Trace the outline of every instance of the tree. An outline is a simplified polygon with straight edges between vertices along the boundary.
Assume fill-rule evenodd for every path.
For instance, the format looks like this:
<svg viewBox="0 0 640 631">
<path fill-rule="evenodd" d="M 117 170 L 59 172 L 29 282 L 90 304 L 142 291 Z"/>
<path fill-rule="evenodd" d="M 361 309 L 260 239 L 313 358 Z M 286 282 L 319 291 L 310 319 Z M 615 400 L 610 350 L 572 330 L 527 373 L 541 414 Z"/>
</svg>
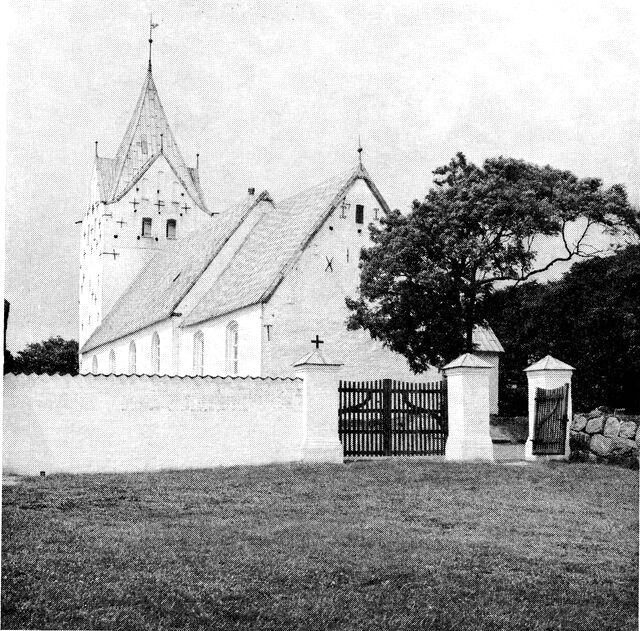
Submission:
<svg viewBox="0 0 640 631">
<path fill-rule="evenodd" d="M 624 216 L 629 208 L 625 188 L 618 184 L 606 189 L 598 178 L 579 178 L 570 172 L 504 157 L 488 159 L 481 168 L 467 161 L 461 152 L 449 164 L 434 170 L 434 185 L 422 202 L 414 201 L 411 212 L 403 214 L 396 210 L 384 215 L 380 227 L 369 227 L 374 246 L 363 251 L 361 259 L 361 279 L 358 297 L 347 299 L 347 305 L 352 311 L 347 323 L 349 329 L 363 328 L 393 350 L 406 356 L 412 369 L 419 372 L 452 359 L 463 351 L 472 352 L 474 324 L 483 324 L 482 305 L 497 281 L 523 282 L 561 262 L 597 254 L 588 242 L 593 226 L 600 225 L 616 230 L 610 218 Z M 536 264 L 541 236 L 558 237 L 564 252 L 542 264 Z M 580 229 L 576 236 L 570 236 L 577 224 Z"/>
<path fill-rule="evenodd" d="M 74 375 L 78 374 L 78 342 L 74 340 L 66 340 L 58 336 L 39 343 L 31 343 L 24 349 L 18 352 L 14 359 L 14 373 L 43 373 L 52 374 L 57 373 Z"/>
<path fill-rule="evenodd" d="M 533 282 L 496 291 L 484 304 L 484 315 L 504 345 L 505 353 L 501 360 L 500 398 L 502 411 L 511 414 L 526 413 L 527 382 L 522 369 L 549 353 L 577 368 L 573 382 L 574 409 L 586 411 L 601 405 L 624 407 L 633 412 L 640 412 L 640 257 L 640 245 L 632 245 L 612 256 L 577 262 L 559 281 L 543 284 Z"/>
</svg>

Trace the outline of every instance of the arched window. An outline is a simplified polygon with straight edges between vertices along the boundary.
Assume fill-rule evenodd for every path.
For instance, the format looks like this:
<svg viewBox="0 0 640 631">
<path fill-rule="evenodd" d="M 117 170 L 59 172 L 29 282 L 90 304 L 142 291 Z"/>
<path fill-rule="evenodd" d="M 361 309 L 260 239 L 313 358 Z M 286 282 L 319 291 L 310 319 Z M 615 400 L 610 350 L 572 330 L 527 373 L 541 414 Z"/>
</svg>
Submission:
<svg viewBox="0 0 640 631">
<path fill-rule="evenodd" d="M 94 355 L 92 361 L 92 374 L 98 374 L 98 360 L 96 355 Z"/>
<path fill-rule="evenodd" d="M 162 171 L 158 171 L 157 176 L 157 187 L 156 191 L 159 196 L 162 192 L 164 187 L 165 177 L 165 173 Z"/>
<path fill-rule="evenodd" d="M 193 359 L 193 369 L 194 375 L 204 375 L 204 337 L 202 331 L 197 331 L 194 336 Z"/>
<path fill-rule="evenodd" d="M 109 373 L 111 374 L 115 374 L 116 368 L 116 362 L 115 353 L 113 349 L 111 349 L 109 356 Z"/>
<path fill-rule="evenodd" d="M 226 361 L 227 373 L 233 375 L 238 375 L 238 324 L 235 320 L 228 324 L 226 331 Z"/>
<path fill-rule="evenodd" d="M 158 333 L 154 332 L 151 343 L 151 368 L 152 374 L 160 374 L 160 341 Z"/>
<path fill-rule="evenodd" d="M 141 187 L 142 198 L 148 201 L 150 194 L 149 182 L 147 178 L 143 178 L 140 183 L 141 184 L 140 189 Z"/>
<path fill-rule="evenodd" d="M 166 238 L 170 240 L 176 240 L 176 219 L 169 219 L 166 223 Z"/>
<path fill-rule="evenodd" d="M 129 348 L 129 374 L 136 374 L 137 367 L 136 366 L 136 345 L 134 341 L 131 341 Z"/>
</svg>

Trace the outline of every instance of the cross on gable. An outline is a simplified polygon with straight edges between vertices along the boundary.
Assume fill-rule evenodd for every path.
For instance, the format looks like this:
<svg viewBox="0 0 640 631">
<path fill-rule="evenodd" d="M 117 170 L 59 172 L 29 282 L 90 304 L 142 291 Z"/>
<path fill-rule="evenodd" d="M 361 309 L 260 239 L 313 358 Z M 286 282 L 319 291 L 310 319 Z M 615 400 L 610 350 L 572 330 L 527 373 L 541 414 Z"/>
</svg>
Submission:
<svg viewBox="0 0 640 631">
<path fill-rule="evenodd" d="M 185 212 L 190 209 L 189 205 L 188 207 L 185 201 L 185 205 L 182 207 L 181 207 Z"/>
<path fill-rule="evenodd" d="M 117 223 L 121 226 L 128 222 L 125 222 L 124 220 L 120 220 L 115 223 Z"/>
<path fill-rule="evenodd" d="M 316 333 L 315 339 L 310 341 L 313 345 L 314 343 L 316 347 L 316 350 L 318 350 L 320 345 L 324 343 L 324 341 L 320 340 L 319 336 Z"/>
<path fill-rule="evenodd" d="M 158 208 L 158 212 L 160 215 L 161 210 L 161 206 L 162 208 L 165 204 L 159 198 L 158 201 L 153 205 L 156 205 Z"/>
<path fill-rule="evenodd" d="M 136 200 L 134 199 L 135 200 L 128 202 L 133 205 L 134 212 L 136 212 L 136 206 L 140 204 L 141 203 Z"/>
</svg>

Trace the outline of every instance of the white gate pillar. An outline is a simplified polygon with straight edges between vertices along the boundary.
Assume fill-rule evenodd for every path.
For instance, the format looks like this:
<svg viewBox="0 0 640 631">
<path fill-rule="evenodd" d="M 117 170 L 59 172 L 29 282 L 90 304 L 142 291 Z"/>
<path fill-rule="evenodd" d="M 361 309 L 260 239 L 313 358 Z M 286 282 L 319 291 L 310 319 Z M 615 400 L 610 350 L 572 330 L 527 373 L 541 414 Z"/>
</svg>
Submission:
<svg viewBox="0 0 640 631">
<path fill-rule="evenodd" d="M 489 378 L 492 366 L 475 355 L 466 353 L 450 363 L 443 368 L 447 379 L 448 422 L 449 432 L 445 452 L 446 460 L 494 460 L 493 445 L 490 435 L 490 395 Z"/>
<path fill-rule="evenodd" d="M 327 360 L 317 349 L 295 362 L 296 376 L 303 378 L 303 428 L 302 461 L 343 463 L 343 448 L 339 438 L 339 423 L 338 419 L 339 405 L 339 373 L 343 364 Z"/>
<path fill-rule="evenodd" d="M 570 438 L 570 426 L 572 418 L 572 397 L 571 386 L 572 374 L 575 369 L 569 365 L 548 355 L 525 369 L 528 381 L 528 408 L 529 430 L 528 437 L 525 447 L 525 460 L 561 460 L 568 459 L 570 452 L 569 442 Z M 536 404 L 535 400 L 537 388 L 548 389 L 555 389 L 569 384 L 567 407 L 567 422 L 565 442 L 565 452 L 561 455 L 533 455 L 533 444 L 535 424 Z"/>
</svg>

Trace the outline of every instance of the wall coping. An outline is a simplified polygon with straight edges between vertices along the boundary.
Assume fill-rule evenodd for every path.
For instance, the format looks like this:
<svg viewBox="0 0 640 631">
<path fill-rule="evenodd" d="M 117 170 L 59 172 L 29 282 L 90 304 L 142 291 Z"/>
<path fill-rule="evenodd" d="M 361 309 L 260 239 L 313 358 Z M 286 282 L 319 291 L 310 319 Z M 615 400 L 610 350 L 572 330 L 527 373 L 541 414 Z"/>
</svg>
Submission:
<svg viewBox="0 0 640 631">
<path fill-rule="evenodd" d="M 96 374 L 88 373 L 75 375 L 55 373 L 51 374 L 47 373 L 33 373 L 8 373 L 4 375 L 5 378 L 10 376 L 18 378 L 38 377 L 63 379 L 67 378 L 72 379 L 120 378 L 133 379 L 183 380 L 185 379 L 198 380 L 249 380 L 272 381 L 302 381 L 302 377 L 275 377 L 269 376 L 263 377 L 259 376 L 203 375 L 161 375 L 131 374 L 120 373 L 118 374 Z"/>
</svg>

